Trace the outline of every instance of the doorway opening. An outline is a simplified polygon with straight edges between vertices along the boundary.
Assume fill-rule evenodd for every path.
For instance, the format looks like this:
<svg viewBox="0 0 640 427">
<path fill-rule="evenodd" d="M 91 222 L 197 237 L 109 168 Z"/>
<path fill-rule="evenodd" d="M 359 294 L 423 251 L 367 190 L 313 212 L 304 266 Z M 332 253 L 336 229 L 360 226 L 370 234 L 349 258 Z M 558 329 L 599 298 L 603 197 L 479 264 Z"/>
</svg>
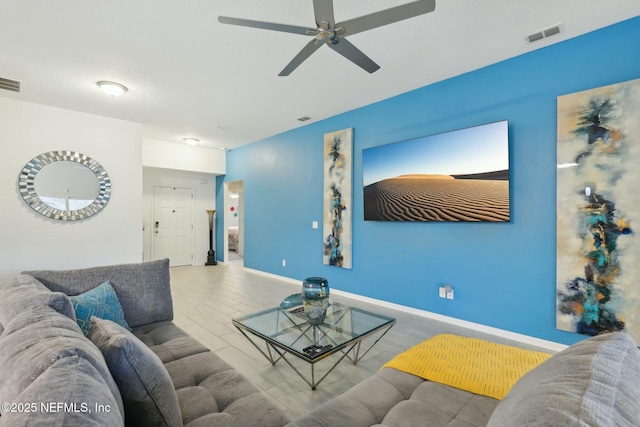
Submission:
<svg viewBox="0 0 640 427">
<path fill-rule="evenodd" d="M 244 181 L 240 180 L 238 181 L 224 182 L 224 195 L 223 240 L 224 260 L 230 262 L 243 261 L 244 257 Z"/>
</svg>

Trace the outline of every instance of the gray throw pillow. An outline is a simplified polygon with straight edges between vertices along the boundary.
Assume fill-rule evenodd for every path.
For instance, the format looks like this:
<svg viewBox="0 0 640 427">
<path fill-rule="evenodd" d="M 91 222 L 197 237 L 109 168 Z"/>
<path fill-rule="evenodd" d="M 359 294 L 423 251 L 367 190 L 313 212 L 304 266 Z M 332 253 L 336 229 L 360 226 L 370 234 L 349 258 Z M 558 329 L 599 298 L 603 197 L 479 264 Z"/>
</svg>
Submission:
<svg viewBox="0 0 640 427">
<path fill-rule="evenodd" d="M 529 372 L 518 381 L 496 408 L 486 427 L 508 427 L 519 426 L 540 427 L 544 426 L 635 427 L 640 426 L 640 359 L 640 351 L 631 337 L 624 333 L 611 333 L 593 337 L 573 345 L 557 354 Z"/>
<path fill-rule="evenodd" d="M 164 426 L 171 427 L 183 425 L 181 412 L 174 386 L 165 367 L 156 354 L 131 333 L 119 325 L 109 320 L 91 317 L 91 322 L 89 338 L 102 352 L 113 377 L 121 392 L 124 404 L 126 424 L 140 426 Z"/>
</svg>

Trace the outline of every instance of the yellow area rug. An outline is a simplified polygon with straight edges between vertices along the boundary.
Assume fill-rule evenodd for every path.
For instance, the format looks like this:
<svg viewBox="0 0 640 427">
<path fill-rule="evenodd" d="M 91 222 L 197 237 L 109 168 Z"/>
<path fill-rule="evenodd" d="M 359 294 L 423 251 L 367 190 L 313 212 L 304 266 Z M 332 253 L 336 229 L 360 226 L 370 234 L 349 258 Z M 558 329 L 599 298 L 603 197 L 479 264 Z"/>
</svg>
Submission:
<svg viewBox="0 0 640 427">
<path fill-rule="evenodd" d="M 521 377 L 535 367 L 553 355 L 534 351 L 451 334 L 442 334 L 429 339 L 400 354 L 386 364 L 381 368 L 393 368 L 430 380 L 474 393 L 491 397 L 501 400 Z"/>
</svg>

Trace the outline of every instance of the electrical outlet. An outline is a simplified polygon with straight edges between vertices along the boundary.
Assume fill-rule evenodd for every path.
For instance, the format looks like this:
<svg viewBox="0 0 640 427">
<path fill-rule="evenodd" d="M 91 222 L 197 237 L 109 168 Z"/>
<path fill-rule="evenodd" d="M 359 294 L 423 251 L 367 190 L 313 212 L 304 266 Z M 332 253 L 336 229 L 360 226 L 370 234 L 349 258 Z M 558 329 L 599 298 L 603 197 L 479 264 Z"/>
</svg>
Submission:
<svg viewBox="0 0 640 427">
<path fill-rule="evenodd" d="M 445 287 L 439 287 L 439 297 L 442 298 L 446 298 L 446 291 Z"/>
<path fill-rule="evenodd" d="M 452 300 L 454 299 L 454 293 L 453 289 L 450 289 L 450 290 L 446 292 L 446 298 Z"/>
<path fill-rule="evenodd" d="M 285 267 L 286 267 L 286 261 L 284 258 L 282 261 L 282 266 Z"/>
</svg>

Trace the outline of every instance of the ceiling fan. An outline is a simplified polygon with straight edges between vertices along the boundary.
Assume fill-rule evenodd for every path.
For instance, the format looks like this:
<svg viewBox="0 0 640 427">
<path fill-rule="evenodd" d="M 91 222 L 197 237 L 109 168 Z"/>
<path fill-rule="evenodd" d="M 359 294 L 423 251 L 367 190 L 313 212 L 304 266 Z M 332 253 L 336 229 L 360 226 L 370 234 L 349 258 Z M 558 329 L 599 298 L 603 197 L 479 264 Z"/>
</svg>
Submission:
<svg viewBox="0 0 640 427">
<path fill-rule="evenodd" d="M 316 27 L 312 28 L 221 16 L 217 17 L 220 23 L 257 28 L 284 32 L 314 37 L 289 63 L 278 75 L 286 77 L 323 45 L 327 46 L 370 73 L 377 71 L 380 67 L 344 37 L 435 11 L 435 0 L 422 0 L 413 2 L 342 22 L 336 23 L 334 17 L 333 0 L 313 0 Z"/>
</svg>

